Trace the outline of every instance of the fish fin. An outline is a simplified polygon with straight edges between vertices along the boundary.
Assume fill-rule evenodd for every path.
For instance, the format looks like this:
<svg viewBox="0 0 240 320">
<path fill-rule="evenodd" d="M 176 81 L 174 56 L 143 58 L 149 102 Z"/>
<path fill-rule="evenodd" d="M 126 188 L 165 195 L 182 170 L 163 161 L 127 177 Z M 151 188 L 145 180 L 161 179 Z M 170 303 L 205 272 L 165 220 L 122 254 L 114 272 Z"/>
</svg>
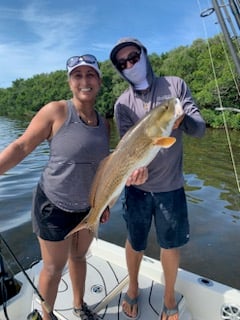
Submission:
<svg viewBox="0 0 240 320">
<path fill-rule="evenodd" d="M 172 146 L 176 141 L 176 138 L 174 137 L 159 137 L 161 138 L 157 138 L 153 140 L 153 144 L 156 145 L 158 145 L 162 147 L 163 148 L 168 148 Z"/>
<path fill-rule="evenodd" d="M 104 169 L 107 162 L 111 156 L 110 154 L 109 156 L 105 157 L 100 163 L 97 169 L 97 171 L 94 177 L 91 187 L 89 199 L 90 205 L 92 207 L 94 207 L 95 203 L 95 197 L 97 189 L 98 189 L 99 181 L 101 181 L 100 177 L 104 174 Z"/>
<path fill-rule="evenodd" d="M 80 230 L 85 229 L 83 228 L 87 228 L 87 222 L 84 222 L 85 219 L 83 220 L 75 227 L 65 236 L 65 239 L 72 235 Z"/>
<path fill-rule="evenodd" d="M 109 205 L 109 208 L 112 208 L 116 202 L 119 196 L 118 196 L 114 198 L 110 201 Z"/>
<path fill-rule="evenodd" d="M 123 135 L 115 148 L 115 152 L 116 151 L 121 148 L 122 148 L 122 145 L 125 146 L 126 140 L 129 139 L 130 134 L 131 135 L 135 128 L 138 122 L 141 122 L 139 121 L 133 126 Z"/>
<path fill-rule="evenodd" d="M 83 229 L 90 229 L 88 224 L 88 220 L 90 213 L 81 221 L 81 222 L 68 233 L 65 237 L 65 239 L 69 237 L 71 235 Z"/>
<path fill-rule="evenodd" d="M 96 224 L 90 229 L 93 233 L 95 238 L 98 239 L 98 234 L 99 226 L 99 222 L 100 224 L 99 219 Z"/>
</svg>

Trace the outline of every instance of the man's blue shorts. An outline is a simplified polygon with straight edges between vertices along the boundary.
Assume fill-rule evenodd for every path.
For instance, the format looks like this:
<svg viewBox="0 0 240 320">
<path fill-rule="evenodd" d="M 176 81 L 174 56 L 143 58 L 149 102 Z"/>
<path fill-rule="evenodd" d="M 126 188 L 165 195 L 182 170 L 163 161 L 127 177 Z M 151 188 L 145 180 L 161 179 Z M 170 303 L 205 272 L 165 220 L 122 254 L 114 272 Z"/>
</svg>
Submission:
<svg viewBox="0 0 240 320">
<path fill-rule="evenodd" d="M 156 193 L 148 192 L 143 191 L 132 186 L 125 188 L 125 209 L 124 218 L 126 222 L 128 231 L 128 239 L 135 251 L 142 251 L 146 249 L 148 236 L 151 226 L 153 216 L 156 230 L 157 240 L 161 248 L 167 249 L 180 247 L 189 241 L 189 227 L 187 206 L 184 188 L 181 188 L 173 191 Z"/>
</svg>

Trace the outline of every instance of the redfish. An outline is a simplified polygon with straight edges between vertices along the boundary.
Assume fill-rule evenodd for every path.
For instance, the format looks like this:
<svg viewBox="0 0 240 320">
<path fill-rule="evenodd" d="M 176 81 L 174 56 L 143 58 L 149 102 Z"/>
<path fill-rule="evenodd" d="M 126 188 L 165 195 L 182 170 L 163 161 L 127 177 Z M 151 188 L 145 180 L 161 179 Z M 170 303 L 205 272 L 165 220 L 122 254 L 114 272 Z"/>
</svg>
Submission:
<svg viewBox="0 0 240 320">
<path fill-rule="evenodd" d="M 171 98 L 161 103 L 160 105 L 153 109 L 130 129 L 126 133 L 122 138 L 113 152 L 101 162 L 98 169 L 93 182 L 90 194 L 90 201 L 91 209 L 89 213 L 66 237 L 84 228 L 91 230 L 96 236 L 98 230 L 100 218 L 104 210 L 109 206 L 110 208 L 114 205 L 121 193 L 129 177 L 135 169 L 147 166 L 155 157 L 161 148 L 170 148 L 176 141 L 175 137 L 170 137 L 175 121 L 183 114 L 183 110 L 178 98 Z"/>
</svg>

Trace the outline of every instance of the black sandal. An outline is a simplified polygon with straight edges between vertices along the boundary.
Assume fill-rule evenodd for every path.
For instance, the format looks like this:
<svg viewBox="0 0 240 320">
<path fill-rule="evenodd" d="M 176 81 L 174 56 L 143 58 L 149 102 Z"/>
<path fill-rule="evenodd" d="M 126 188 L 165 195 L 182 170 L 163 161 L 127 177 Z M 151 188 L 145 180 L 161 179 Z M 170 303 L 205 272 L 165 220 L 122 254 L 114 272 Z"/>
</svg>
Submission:
<svg viewBox="0 0 240 320">
<path fill-rule="evenodd" d="M 74 315 L 82 320 L 98 320 L 99 318 L 93 311 L 89 309 L 88 305 L 85 303 L 84 303 L 81 308 L 73 308 L 73 313 Z"/>
</svg>

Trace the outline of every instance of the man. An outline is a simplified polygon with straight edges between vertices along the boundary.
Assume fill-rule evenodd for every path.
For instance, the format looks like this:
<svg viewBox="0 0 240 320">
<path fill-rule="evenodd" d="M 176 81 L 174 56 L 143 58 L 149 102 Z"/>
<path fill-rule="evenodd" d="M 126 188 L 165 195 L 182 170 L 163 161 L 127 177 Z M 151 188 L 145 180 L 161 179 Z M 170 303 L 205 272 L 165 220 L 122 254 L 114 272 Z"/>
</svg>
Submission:
<svg viewBox="0 0 240 320">
<path fill-rule="evenodd" d="M 159 320 L 179 320 L 178 309 L 175 297 L 174 290 L 180 258 L 179 248 L 189 241 L 189 227 L 187 207 L 184 186 L 184 181 L 182 165 L 183 155 L 182 136 L 183 132 L 194 137 L 203 137 L 205 130 L 205 124 L 186 84 L 181 78 L 170 76 L 156 77 L 147 56 L 147 50 L 138 39 L 128 38 L 123 38 L 115 45 L 110 54 L 111 61 L 118 72 L 129 84 L 129 88 L 120 95 L 115 104 L 114 114 L 119 132 L 121 136 L 149 111 L 157 106 L 164 100 L 175 96 L 180 99 L 184 113 L 175 123 L 172 136 L 176 137 L 176 142 L 170 149 L 162 149 L 148 167 L 148 179 L 143 185 L 126 187 L 126 208 L 124 216 L 127 225 L 128 235 L 126 242 L 126 257 L 129 276 L 129 286 L 122 305 L 123 312 L 128 318 L 135 319 L 139 316 L 138 299 L 139 292 L 138 283 L 138 275 L 142 257 L 147 245 L 147 239 L 153 216 L 154 219 L 158 243 L 161 249 L 160 259 L 164 270 L 165 284 L 164 301 Z"/>
</svg>

